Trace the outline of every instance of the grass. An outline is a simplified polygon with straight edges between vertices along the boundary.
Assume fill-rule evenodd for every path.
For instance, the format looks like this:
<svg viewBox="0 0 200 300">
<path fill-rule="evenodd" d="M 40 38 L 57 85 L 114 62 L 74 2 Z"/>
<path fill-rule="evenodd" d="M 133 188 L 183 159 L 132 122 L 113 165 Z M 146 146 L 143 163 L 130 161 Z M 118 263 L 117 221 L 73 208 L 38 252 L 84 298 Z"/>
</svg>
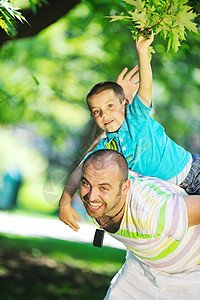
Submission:
<svg viewBox="0 0 200 300">
<path fill-rule="evenodd" d="M 47 299 L 68 300 L 103 299 L 112 277 L 119 269 L 122 265 L 125 259 L 125 251 L 120 249 L 115 249 L 108 247 L 96 248 L 89 244 L 77 243 L 48 238 L 36 238 L 16 236 L 5 234 L 0 234 L 0 287 L 2 299 L 15 299 L 42 300 Z"/>
<path fill-rule="evenodd" d="M 24 251 L 26 248 L 26 252 L 34 257 L 39 257 L 43 256 L 48 257 L 54 260 L 59 263 L 66 263 L 70 265 L 90 270 L 90 271 L 110 275 L 117 272 L 123 263 L 124 262 L 125 252 L 124 250 L 113 248 L 107 247 L 97 248 L 90 244 L 86 243 L 80 243 L 70 242 L 65 240 L 61 240 L 50 238 L 39 238 L 16 236 L 8 234 L 0 234 L 0 244 L 7 248 L 12 248 L 14 247 L 16 251 Z"/>
</svg>

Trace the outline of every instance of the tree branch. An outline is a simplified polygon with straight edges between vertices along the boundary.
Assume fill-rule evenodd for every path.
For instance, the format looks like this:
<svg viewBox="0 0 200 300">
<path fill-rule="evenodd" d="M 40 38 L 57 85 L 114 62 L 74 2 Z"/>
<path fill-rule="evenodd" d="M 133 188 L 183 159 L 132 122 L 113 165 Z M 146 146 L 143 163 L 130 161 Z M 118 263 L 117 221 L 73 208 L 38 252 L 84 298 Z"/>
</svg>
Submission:
<svg viewBox="0 0 200 300">
<path fill-rule="evenodd" d="M 79 3 L 80 3 L 80 0 L 48 0 L 48 5 L 43 4 L 41 7 L 37 6 L 37 12 L 35 15 L 32 10 L 33 9 L 30 9 L 22 10 L 22 13 L 30 25 L 29 27 L 29 25 L 25 23 L 17 22 L 17 32 L 16 37 L 12 38 L 5 33 L 1 28 L 0 33 L 0 46 L 2 46 L 5 42 L 9 40 L 27 37 L 31 37 L 37 35 L 39 32 L 55 22 L 65 15 L 74 7 Z"/>
</svg>

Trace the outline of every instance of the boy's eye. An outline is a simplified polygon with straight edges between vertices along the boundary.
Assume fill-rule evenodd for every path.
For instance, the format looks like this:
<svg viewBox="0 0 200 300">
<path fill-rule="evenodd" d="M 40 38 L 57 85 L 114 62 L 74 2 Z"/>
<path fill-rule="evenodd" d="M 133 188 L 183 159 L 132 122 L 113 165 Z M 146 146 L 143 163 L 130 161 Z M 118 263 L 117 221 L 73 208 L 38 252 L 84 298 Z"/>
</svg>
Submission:
<svg viewBox="0 0 200 300">
<path fill-rule="evenodd" d="M 95 110 L 91 113 L 94 115 L 98 115 L 99 114 L 99 110 Z"/>
</svg>

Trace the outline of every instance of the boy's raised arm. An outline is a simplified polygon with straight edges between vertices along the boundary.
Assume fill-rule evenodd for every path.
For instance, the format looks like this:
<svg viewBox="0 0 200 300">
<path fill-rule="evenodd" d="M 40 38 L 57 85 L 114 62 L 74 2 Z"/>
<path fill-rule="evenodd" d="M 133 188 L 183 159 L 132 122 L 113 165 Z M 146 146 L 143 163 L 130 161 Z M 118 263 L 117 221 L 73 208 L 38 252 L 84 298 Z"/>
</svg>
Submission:
<svg viewBox="0 0 200 300">
<path fill-rule="evenodd" d="M 143 104 L 149 107 L 151 106 L 152 92 L 152 73 L 151 68 L 148 51 L 148 47 L 149 47 L 153 40 L 153 32 L 148 40 L 142 36 L 140 36 L 136 44 L 136 48 L 138 56 L 139 64 L 139 76 L 140 80 L 138 92 L 138 96 Z"/>
</svg>

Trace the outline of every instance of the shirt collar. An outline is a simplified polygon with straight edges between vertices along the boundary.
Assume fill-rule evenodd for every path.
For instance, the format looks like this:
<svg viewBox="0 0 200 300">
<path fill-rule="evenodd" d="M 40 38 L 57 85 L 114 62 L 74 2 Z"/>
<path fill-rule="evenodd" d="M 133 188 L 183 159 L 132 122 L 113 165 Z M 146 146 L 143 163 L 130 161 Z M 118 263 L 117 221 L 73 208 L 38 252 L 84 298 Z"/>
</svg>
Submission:
<svg viewBox="0 0 200 300">
<path fill-rule="evenodd" d="M 107 137 L 109 142 L 119 133 L 117 132 L 127 132 L 129 130 L 128 127 L 127 121 L 128 119 L 128 112 L 126 109 L 126 116 L 122 125 L 119 129 L 118 131 L 110 133 L 108 132 L 106 132 Z"/>
<path fill-rule="evenodd" d="M 106 132 L 106 136 L 107 136 L 109 142 L 120 132 L 127 132 L 129 130 L 128 127 L 127 120 L 126 117 L 122 125 L 119 129 L 118 131 L 110 133 L 111 132 Z"/>
<path fill-rule="evenodd" d="M 115 137 L 118 132 L 118 131 L 114 132 L 111 132 L 113 133 L 107 132 L 106 133 L 107 137 L 109 142 Z"/>
<path fill-rule="evenodd" d="M 127 116 L 126 114 L 126 117 L 122 125 L 119 130 L 120 131 L 128 131 L 129 129 L 128 128 L 127 119 L 128 121 Z"/>
</svg>

